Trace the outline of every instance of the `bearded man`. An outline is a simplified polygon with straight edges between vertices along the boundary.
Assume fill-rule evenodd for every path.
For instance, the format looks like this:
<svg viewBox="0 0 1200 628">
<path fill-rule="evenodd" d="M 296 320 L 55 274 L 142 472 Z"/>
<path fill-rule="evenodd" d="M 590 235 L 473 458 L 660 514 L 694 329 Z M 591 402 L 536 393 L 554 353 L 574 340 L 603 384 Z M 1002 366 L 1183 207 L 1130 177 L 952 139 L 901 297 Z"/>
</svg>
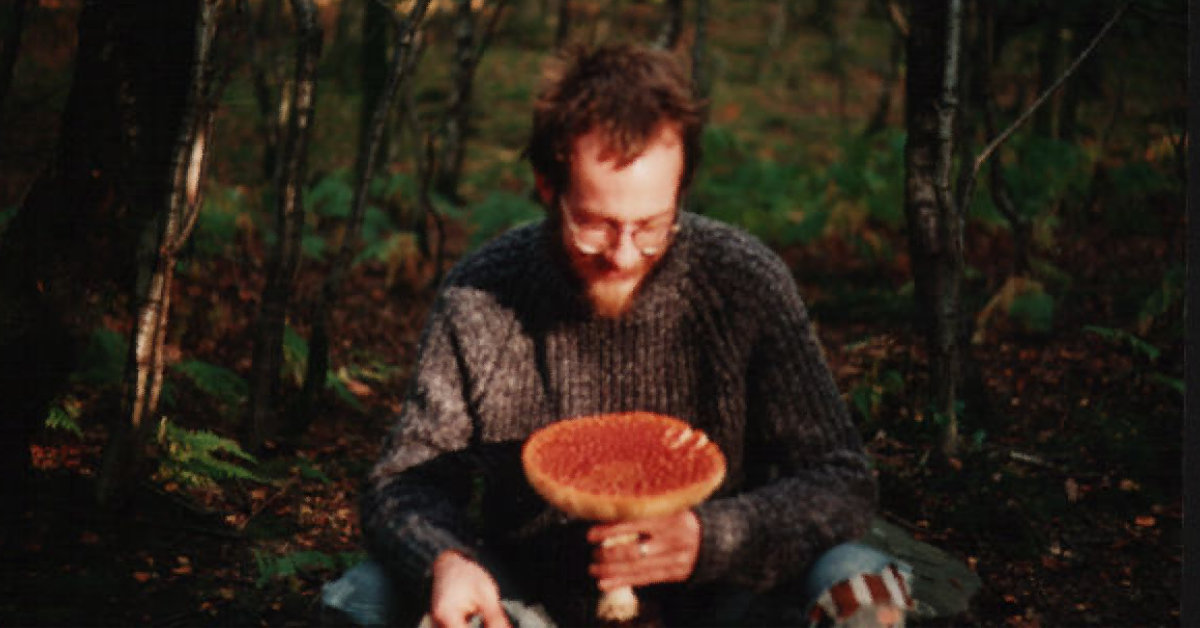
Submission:
<svg viewBox="0 0 1200 628">
<path fill-rule="evenodd" d="M 875 508 L 876 485 L 856 431 L 825 361 L 789 269 L 774 252 L 743 231 L 687 211 L 683 203 L 698 162 L 703 116 L 685 73 L 667 52 L 627 45 L 571 50 L 549 67 L 535 105 L 527 153 L 547 218 L 509 231 L 460 262 L 444 281 L 422 338 L 411 390 L 371 477 L 362 505 L 362 528 L 372 560 L 324 589 L 324 602 L 362 623 L 431 623 L 436 626 L 582 624 L 591 621 L 599 592 L 630 585 L 663 625 L 840 623 L 846 625 L 899 625 L 910 604 L 904 567 L 853 540 L 864 533 Z M 680 514 L 630 522 L 594 525 L 569 519 L 538 498 L 521 475 L 520 446 L 534 430 L 564 418 L 626 411 L 647 411 L 682 418 L 718 444 L 728 460 L 727 477 L 711 499 Z M 642 541 L 605 546 L 604 539 L 631 531 Z"/>
</svg>

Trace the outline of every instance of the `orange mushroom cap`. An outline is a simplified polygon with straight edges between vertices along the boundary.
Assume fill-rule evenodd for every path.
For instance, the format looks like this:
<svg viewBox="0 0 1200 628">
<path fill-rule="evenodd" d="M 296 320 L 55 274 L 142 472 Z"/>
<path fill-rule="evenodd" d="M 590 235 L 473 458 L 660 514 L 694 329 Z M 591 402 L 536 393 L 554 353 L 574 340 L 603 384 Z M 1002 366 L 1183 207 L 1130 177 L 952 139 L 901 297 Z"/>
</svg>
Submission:
<svg viewBox="0 0 1200 628">
<path fill-rule="evenodd" d="M 690 507 L 706 499 L 724 479 L 726 462 L 718 447 L 701 432 L 679 419 L 647 412 L 630 412 L 566 419 L 541 428 L 528 438 L 522 450 L 522 460 L 526 476 L 534 489 L 551 504 L 572 516 L 595 520 L 626 520 L 670 514 Z"/>
</svg>

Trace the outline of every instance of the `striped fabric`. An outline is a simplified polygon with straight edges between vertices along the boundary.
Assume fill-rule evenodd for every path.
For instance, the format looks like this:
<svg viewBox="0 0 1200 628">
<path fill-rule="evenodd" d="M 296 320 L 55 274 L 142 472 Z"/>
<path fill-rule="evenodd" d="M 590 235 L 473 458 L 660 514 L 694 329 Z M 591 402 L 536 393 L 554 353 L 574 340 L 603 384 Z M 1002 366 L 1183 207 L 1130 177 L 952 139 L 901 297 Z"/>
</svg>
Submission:
<svg viewBox="0 0 1200 628">
<path fill-rule="evenodd" d="M 915 606 L 909 592 L 909 584 L 906 576 L 893 565 L 890 565 L 880 573 L 865 573 L 837 583 L 823 593 L 812 607 L 809 618 L 813 625 L 837 625 L 851 617 L 861 608 L 891 604 L 905 611 L 910 610 Z"/>
</svg>

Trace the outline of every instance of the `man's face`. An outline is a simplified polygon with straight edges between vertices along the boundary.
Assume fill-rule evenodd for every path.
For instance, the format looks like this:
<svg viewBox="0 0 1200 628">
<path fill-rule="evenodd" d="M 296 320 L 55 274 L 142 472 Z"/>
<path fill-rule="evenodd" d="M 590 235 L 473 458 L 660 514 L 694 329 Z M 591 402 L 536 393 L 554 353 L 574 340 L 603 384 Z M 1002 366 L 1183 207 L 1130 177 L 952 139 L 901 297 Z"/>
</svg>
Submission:
<svg viewBox="0 0 1200 628">
<path fill-rule="evenodd" d="M 562 196 L 559 211 L 563 212 L 562 235 L 572 267 L 583 282 L 597 314 L 614 318 L 628 311 L 639 286 L 667 249 L 675 220 L 679 185 L 684 165 L 683 145 L 678 130 L 671 125 L 663 125 L 642 154 L 627 164 L 619 165 L 617 158 L 608 151 L 601 132 L 592 132 L 577 139 L 574 146 L 569 186 Z"/>
</svg>

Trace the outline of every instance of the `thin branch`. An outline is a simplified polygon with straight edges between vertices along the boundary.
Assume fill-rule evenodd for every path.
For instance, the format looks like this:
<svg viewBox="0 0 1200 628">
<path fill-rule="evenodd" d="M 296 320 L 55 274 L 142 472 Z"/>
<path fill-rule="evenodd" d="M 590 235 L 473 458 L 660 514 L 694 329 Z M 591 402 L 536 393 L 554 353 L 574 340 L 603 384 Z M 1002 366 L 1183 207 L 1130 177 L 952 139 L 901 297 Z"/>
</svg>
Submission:
<svg viewBox="0 0 1200 628">
<path fill-rule="evenodd" d="M 1011 134 L 1031 117 L 1034 112 L 1071 76 L 1088 56 L 1092 53 L 1099 43 L 1120 18 L 1133 0 L 1125 0 L 1087 46 L 1064 72 L 1011 124 L 998 136 L 990 142 L 980 154 L 976 157 L 972 171 L 973 176 L 977 175 L 982 166 L 997 148 L 1006 141 Z"/>
</svg>

